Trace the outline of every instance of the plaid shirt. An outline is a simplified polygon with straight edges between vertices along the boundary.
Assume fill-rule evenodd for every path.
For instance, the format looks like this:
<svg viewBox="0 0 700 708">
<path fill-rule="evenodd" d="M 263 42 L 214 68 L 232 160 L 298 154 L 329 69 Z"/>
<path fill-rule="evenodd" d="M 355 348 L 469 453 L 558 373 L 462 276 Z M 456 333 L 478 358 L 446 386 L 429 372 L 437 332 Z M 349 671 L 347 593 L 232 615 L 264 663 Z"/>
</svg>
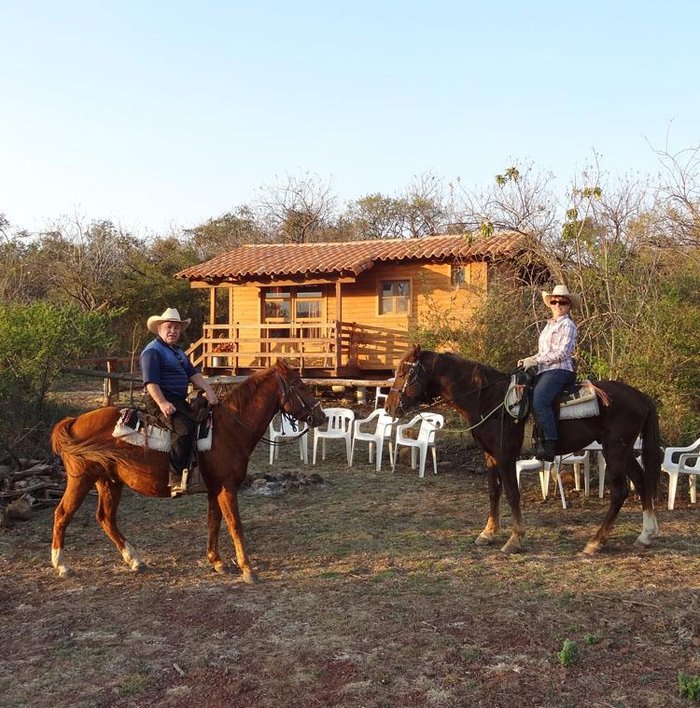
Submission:
<svg viewBox="0 0 700 708">
<path fill-rule="evenodd" d="M 576 326 L 567 313 L 556 319 L 550 318 L 539 336 L 537 359 L 539 372 L 555 369 L 561 369 L 573 371 L 572 355 L 575 347 L 577 332 Z"/>
</svg>

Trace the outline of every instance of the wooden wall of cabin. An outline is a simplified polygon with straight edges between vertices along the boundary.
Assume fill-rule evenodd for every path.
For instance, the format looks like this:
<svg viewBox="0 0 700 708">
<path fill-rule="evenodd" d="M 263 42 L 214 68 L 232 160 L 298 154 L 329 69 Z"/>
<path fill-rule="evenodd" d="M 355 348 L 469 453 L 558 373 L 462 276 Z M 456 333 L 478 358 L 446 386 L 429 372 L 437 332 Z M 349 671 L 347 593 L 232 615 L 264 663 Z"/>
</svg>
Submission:
<svg viewBox="0 0 700 708">
<path fill-rule="evenodd" d="M 485 295 L 487 284 L 487 263 L 464 264 L 462 282 L 454 283 L 451 264 L 402 263 L 398 264 L 379 264 L 361 276 L 356 283 L 343 286 L 343 320 L 345 324 L 349 365 L 364 370 L 394 369 L 410 345 L 409 331 L 417 325 L 424 325 L 434 318 L 437 311 L 449 311 L 452 316 L 460 320 L 468 319 Z M 410 284 L 410 312 L 406 314 L 381 314 L 379 307 L 382 281 L 408 280 Z"/>
<path fill-rule="evenodd" d="M 449 311 L 452 317 L 461 320 L 468 320 L 485 295 L 487 286 L 487 263 L 477 262 L 463 265 L 463 282 L 454 283 L 452 264 L 403 263 L 399 264 L 380 264 L 361 275 L 355 283 L 342 284 L 342 317 L 343 323 L 342 366 L 361 371 L 393 370 L 410 345 L 408 331 L 418 324 L 424 326 L 435 314 L 436 310 Z M 245 368 L 260 365 L 256 353 L 260 350 L 259 329 L 262 318 L 260 288 L 257 284 L 232 287 L 233 335 L 238 338 L 238 367 Z M 381 282 L 391 280 L 408 280 L 410 284 L 410 312 L 406 314 L 380 314 Z M 335 284 L 323 285 L 324 296 L 324 318 L 327 323 L 333 323 L 337 315 Z"/>
</svg>

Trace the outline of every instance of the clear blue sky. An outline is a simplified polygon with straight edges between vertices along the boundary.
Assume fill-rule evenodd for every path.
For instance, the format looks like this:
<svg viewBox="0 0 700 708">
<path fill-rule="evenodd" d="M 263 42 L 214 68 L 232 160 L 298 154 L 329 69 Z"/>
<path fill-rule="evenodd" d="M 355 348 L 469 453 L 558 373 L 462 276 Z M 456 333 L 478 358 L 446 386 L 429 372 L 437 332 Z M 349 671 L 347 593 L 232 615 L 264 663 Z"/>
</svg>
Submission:
<svg viewBox="0 0 700 708">
<path fill-rule="evenodd" d="M 700 3 L 693 0 L 590 0 L 586 2 L 539 1 L 395 0 L 229 2 L 0 0 L 0 209 L 17 228 L 42 229 L 65 213 L 88 218 L 109 218 L 141 235 L 195 225 L 251 200 L 257 188 L 291 172 L 309 171 L 330 182 L 341 202 L 377 192 L 396 196 L 415 175 L 431 172 L 449 181 L 459 177 L 465 186 L 485 186 L 514 160 L 529 161 L 566 183 L 598 152 L 609 174 L 656 173 L 660 167 L 651 147 L 678 149 L 700 144 L 699 40 Z"/>
</svg>

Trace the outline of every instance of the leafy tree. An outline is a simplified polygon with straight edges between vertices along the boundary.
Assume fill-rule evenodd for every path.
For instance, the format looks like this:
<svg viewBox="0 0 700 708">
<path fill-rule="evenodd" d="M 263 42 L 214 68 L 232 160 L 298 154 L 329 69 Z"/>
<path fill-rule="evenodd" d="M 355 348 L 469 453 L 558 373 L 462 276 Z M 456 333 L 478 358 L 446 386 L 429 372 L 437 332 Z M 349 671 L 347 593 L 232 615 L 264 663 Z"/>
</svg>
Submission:
<svg viewBox="0 0 700 708">
<path fill-rule="evenodd" d="M 247 205 L 243 205 L 214 219 L 210 219 L 201 225 L 185 231 L 195 249 L 199 260 L 204 261 L 234 249 L 243 244 L 260 243 L 266 241 L 266 236 L 262 228 L 257 222 L 252 208 Z"/>
<path fill-rule="evenodd" d="M 346 224 L 349 240 L 382 239 L 401 238 L 404 233 L 404 211 L 402 201 L 376 193 L 358 199 L 350 203 L 341 219 Z"/>
</svg>

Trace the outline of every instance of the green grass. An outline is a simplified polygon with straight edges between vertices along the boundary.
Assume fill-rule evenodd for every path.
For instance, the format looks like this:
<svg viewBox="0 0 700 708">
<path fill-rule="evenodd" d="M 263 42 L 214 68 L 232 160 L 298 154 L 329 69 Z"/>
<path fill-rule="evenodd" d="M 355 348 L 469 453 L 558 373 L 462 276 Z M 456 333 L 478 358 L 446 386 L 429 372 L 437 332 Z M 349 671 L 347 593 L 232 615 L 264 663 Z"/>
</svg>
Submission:
<svg viewBox="0 0 700 708">
<path fill-rule="evenodd" d="M 570 667 L 579 660 L 579 650 L 578 645 L 573 640 L 565 639 L 563 643 L 562 648 L 557 654 L 557 658 L 560 664 L 565 667 Z"/>
<path fill-rule="evenodd" d="M 697 701 L 700 701 L 700 675 L 690 676 L 679 670 L 678 677 L 678 689 L 681 697 Z"/>
</svg>

